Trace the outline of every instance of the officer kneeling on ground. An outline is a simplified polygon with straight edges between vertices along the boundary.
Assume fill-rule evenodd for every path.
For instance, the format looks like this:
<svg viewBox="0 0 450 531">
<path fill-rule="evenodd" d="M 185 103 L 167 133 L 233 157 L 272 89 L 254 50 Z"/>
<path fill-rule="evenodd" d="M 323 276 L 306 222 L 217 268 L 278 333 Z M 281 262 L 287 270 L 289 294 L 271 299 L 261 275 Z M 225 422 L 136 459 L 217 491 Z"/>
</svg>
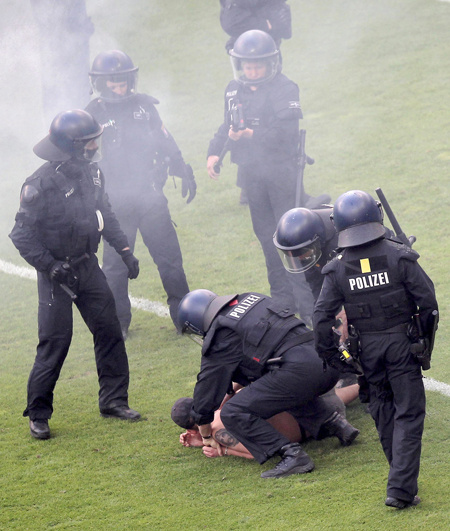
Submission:
<svg viewBox="0 0 450 531">
<path fill-rule="evenodd" d="M 298 443 L 292 443 L 268 423 L 267 419 L 278 413 L 294 409 L 302 411 L 302 426 L 316 439 L 331 435 L 337 436 L 342 445 L 350 445 L 360 432 L 319 396 L 333 388 L 338 379 L 338 372 L 333 369 L 323 372 L 323 365 L 312 344 L 313 334 L 292 312 L 277 304 L 270 297 L 257 293 L 249 293 L 218 296 L 209 290 L 199 289 L 188 293 L 180 303 L 178 314 L 180 330 L 195 339 L 203 338 L 201 367 L 193 394 L 192 417 L 199 429 L 204 445 L 220 449 L 220 445 L 212 438 L 211 423 L 226 394 L 231 393 L 233 381 L 244 388 L 225 403 L 221 411 L 221 418 L 225 428 L 243 444 L 260 464 L 278 454 L 282 458 L 276 467 L 263 473 L 261 478 L 280 477 L 309 472 L 314 469 L 313 461 Z"/>
<path fill-rule="evenodd" d="M 412 345 L 408 335 L 413 315 L 417 314 L 424 337 L 431 337 L 438 308 L 433 283 L 417 262 L 419 254 L 407 246 L 386 238 L 381 207 L 368 193 L 354 189 L 342 195 L 334 203 L 333 220 L 337 231 L 340 253 L 323 268 L 324 282 L 314 310 L 314 332 L 317 352 L 334 369 L 343 364 L 334 343 L 332 327 L 336 313 L 343 304 L 349 325 L 353 325 L 358 332 L 361 350 L 360 362 L 370 387 L 370 412 L 375 421 L 383 449 L 390 466 L 385 504 L 400 509 L 419 503 L 417 482 L 420 464 L 421 443 L 425 414 L 425 396 L 420 364 L 413 354 Z"/>
<path fill-rule="evenodd" d="M 72 301 L 76 305 L 93 336 L 99 384 L 99 406 L 102 417 L 114 417 L 127 420 L 139 420 L 140 414 L 128 407 L 129 366 L 125 347 L 112 293 L 98 264 L 96 253 L 101 236 L 118 252 L 127 267 L 129 278 L 134 279 L 139 275 L 139 263 L 129 248 L 127 240 L 112 210 L 104 190 L 104 177 L 95 163 L 100 157 L 99 153 L 102 128 L 92 116 L 83 110 L 74 110 L 59 113 L 52 122 L 49 135 L 34 147 L 35 154 L 46 161 L 22 186 L 19 211 L 10 237 L 24 259 L 37 270 L 39 301 L 38 323 L 39 327 L 39 340 L 35 362 L 28 381 L 28 398 L 24 416 L 29 416 L 31 436 L 40 439 L 47 439 L 51 436 L 48 423 L 53 411 L 53 392 L 70 345 L 72 336 Z"/>
</svg>

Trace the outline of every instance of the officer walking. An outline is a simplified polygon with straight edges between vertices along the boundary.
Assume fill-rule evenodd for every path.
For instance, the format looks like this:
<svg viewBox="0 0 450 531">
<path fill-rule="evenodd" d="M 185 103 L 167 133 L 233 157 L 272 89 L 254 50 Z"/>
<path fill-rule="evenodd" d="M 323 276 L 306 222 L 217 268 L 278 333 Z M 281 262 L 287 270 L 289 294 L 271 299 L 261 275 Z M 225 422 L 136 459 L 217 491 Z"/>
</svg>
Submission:
<svg viewBox="0 0 450 531">
<path fill-rule="evenodd" d="M 261 30 L 252 30 L 244 33 L 237 39 L 230 53 L 235 79 L 229 83 L 225 91 L 225 119 L 210 143 L 208 151 L 207 170 L 211 179 L 217 179 L 219 175 L 215 167 L 225 145 L 229 146 L 231 161 L 237 164 L 242 183 L 247 192 L 253 229 L 261 244 L 265 257 L 271 296 L 276 300 L 300 312 L 303 320 L 309 320 L 312 314 L 313 300 L 309 289 L 299 277 L 295 278 L 287 274 L 272 241 L 278 220 L 288 210 L 294 207 L 297 182 L 297 156 L 299 137 L 299 121 L 302 116 L 299 99 L 299 90 L 297 85 L 282 74 L 279 62 L 279 52 L 271 36 Z M 230 110 L 242 105 L 245 124 L 240 130 L 232 130 L 230 119 Z M 294 299 L 293 290 L 301 290 L 301 295 Z"/>
<path fill-rule="evenodd" d="M 417 478 L 419 474 L 421 443 L 425 413 L 425 395 L 420 365 L 411 352 L 411 342 L 407 334 L 413 315 L 418 313 L 423 333 L 428 337 L 432 334 L 433 314 L 438 308 L 433 283 L 417 262 L 419 254 L 407 246 L 386 238 L 381 207 L 368 193 L 354 189 L 341 195 L 334 204 L 333 219 L 338 235 L 339 254 L 323 268 L 324 283 L 314 311 L 314 331 L 316 348 L 319 354 L 331 367 L 338 368 L 342 363 L 333 339 L 332 327 L 336 313 L 343 303 L 348 321 L 358 331 L 361 349 L 360 360 L 366 378 L 370 385 L 370 412 L 375 421 L 383 449 L 390 466 L 385 504 L 402 509 L 419 503 Z"/>
<path fill-rule="evenodd" d="M 337 370 L 325 371 L 312 343 L 313 333 L 288 310 L 269 297 L 258 293 L 249 293 L 219 296 L 209 290 L 199 289 L 188 293 L 180 303 L 178 315 L 180 329 L 194 339 L 203 338 L 201 368 L 194 391 L 191 417 L 198 426 L 204 445 L 220 449 L 220 445 L 211 436 L 211 425 L 216 411 L 227 393 L 232 395 L 233 381 L 244 388 L 225 403 L 221 411 L 221 418 L 226 429 L 243 444 L 261 465 L 276 454 L 282 457 L 274 469 L 263 472 L 261 478 L 280 477 L 309 472 L 315 467 L 313 461 L 298 443 L 292 443 L 269 424 L 267 419 L 283 411 L 292 412 L 306 430 L 318 439 L 328 435 L 337 435 L 342 445 L 350 445 L 360 432 L 320 396 L 333 388 L 338 378 Z"/>
<path fill-rule="evenodd" d="M 104 126 L 102 169 L 107 176 L 107 190 L 112 206 L 133 251 L 138 229 L 156 265 L 167 297 L 171 318 L 176 326 L 176 312 L 180 301 L 189 290 L 182 262 L 182 254 L 163 190 L 168 174 L 182 178 L 182 197 L 188 197 L 187 202 L 191 202 L 196 194 L 196 184 L 191 166 L 186 164 L 174 139 L 164 126 L 155 106 L 159 103 L 157 99 L 149 95 L 137 93 L 137 79 L 138 69 L 127 54 L 117 49 L 99 53 L 94 60 L 89 74 L 94 98 L 85 109 Z M 126 339 L 131 319 L 131 307 L 128 295 L 128 285 L 127 270 L 111 246 L 104 245 L 103 269 L 114 296 L 123 333 Z"/>
<path fill-rule="evenodd" d="M 31 436 L 40 439 L 47 439 L 51 436 L 48 423 L 53 411 L 53 392 L 70 345 L 72 336 L 72 301 L 76 305 L 93 336 L 99 384 L 99 407 L 102 416 L 138 421 L 140 414 L 128 407 L 129 366 L 112 294 L 95 256 L 102 235 L 124 261 L 130 278 L 135 279 L 139 273 L 138 261 L 134 256 L 112 210 L 104 190 L 104 178 L 95 162 L 99 159 L 102 127 L 84 110 L 73 110 L 58 114 L 51 123 L 50 133 L 34 147 L 35 154 L 46 161 L 24 184 L 21 191 L 20 208 L 10 237 L 24 259 L 37 270 L 39 299 L 39 342 L 34 366 L 29 377 L 27 407 L 22 415 L 29 416 Z"/>
</svg>

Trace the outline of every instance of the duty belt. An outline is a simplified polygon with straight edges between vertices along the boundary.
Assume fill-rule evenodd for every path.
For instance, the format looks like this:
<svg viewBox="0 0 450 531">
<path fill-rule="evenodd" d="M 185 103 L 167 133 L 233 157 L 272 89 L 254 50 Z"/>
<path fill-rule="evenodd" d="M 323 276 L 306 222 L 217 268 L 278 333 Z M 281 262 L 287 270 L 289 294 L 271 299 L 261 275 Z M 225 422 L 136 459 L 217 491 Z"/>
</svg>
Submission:
<svg viewBox="0 0 450 531">
<path fill-rule="evenodd" d="M 406 333 L 409 325 L 409 323 L 403 323 L 387 329 L 382 330 L 370 331 L 359 331 L 358 333 L 363 335 L 374 334 L 379 334 L 377 335 L 383 334 L 404 333 Z"/>
<path fill-rule="evenodd" d="M 290 338 L 283 343 L 274 353 L 274 357 L 266 361 L 266 366 L 274 365 L 280 363 L 283 355 L 289 349 L 299 345 L 314 340 L 314 333 L 311 331 L 306 332 L 306 333 Z"/>
</svg>

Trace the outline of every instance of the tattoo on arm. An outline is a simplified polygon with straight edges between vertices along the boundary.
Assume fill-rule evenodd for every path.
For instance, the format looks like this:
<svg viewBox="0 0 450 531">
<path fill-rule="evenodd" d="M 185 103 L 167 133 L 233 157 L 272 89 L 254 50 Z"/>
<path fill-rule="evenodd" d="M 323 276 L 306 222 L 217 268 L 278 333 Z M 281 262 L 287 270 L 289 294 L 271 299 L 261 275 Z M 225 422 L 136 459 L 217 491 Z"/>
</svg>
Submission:
<svg viewBox="0 0 450 531">
<path fill-rule="evenodd" d="M 215 440 L 220 444 L 227 447 L 233 447 L 240 443 L 239 442 L 234 436 L 225 429 L 220 429 L 218 430 L 217 430 L 214 436 Z"/>
</svg>

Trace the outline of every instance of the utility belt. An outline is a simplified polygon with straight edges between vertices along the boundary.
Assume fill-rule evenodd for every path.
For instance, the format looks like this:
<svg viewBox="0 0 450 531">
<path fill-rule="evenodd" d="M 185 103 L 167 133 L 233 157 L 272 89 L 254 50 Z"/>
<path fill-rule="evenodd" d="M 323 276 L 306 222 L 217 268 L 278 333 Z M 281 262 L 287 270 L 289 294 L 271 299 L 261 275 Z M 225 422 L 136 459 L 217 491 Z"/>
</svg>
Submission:
<svg viewBox="0 0 450 531">
<path fill-rule="evenodd" d="M 408 322 L 406 323 L 402 323 L 393 327 L 386 329 L 381 330 L 361 331 L 357 331 L 359 335 L 379 335 L 399 333 L 407 333 L 410 323 Z"/>
<path fill-rule="evenodd" d="M 66 262 L 71 268 L 75 267 L 85 260 L 86 260 L 90 258 L 90 254 L 86 252 L 85 253 L 72 256 L 67 256 L 53 255 L 56 260 L 60 260 Z"/>
<path fill-rule="evenodd" d="M 285 352 L 294 347 L 313 340 L 314 338 L 314 334 L 311 330 L 303 334 L 288 338 L 274 353 L 274 357 L 267 360 L 265 365 L 268 370 L 272 370 L 278 368 L 282 363 L 282 358 Z"/>
</svg>

